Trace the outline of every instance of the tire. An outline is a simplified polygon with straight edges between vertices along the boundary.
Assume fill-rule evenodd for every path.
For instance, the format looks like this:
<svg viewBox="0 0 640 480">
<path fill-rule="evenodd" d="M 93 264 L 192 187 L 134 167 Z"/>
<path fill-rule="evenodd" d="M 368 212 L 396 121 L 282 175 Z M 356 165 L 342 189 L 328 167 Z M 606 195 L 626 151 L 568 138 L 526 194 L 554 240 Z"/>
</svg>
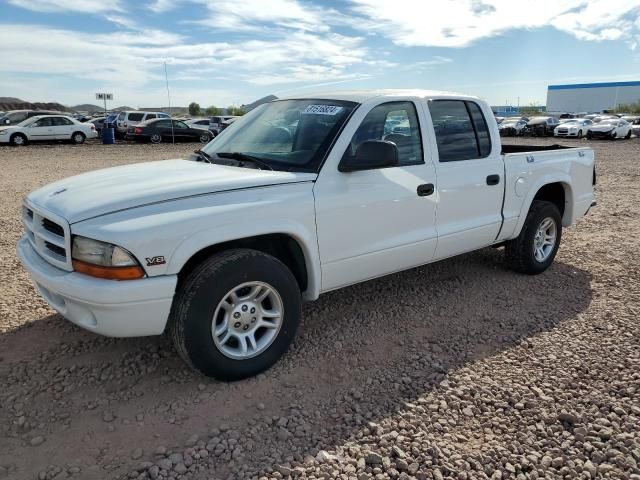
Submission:
<svg viewBox="0 0 640 480">
<path fill-rule="evenodd" d="M 617 131 L 616 133 L 615 131 L 611 133 L 610 138 L 611 140 L 615 140 L 617 137 Z"/>
<path fill-rule="evenodd" d="M 624 138 L 626 139 L 630 139 L 632 134 L 631 129 Z"/>
<path fill-rule="evenodd" d="M 587 132 L 586 138 L 587 136 L 587 139 L 592 139 L 593 137 L 593 135 L 591 131 L 589 129 Z"/>
<path fill-rule="evenodd" d="M 199 140 L 202 144 L 207 143 L 211 140 L 211 135 L 208 133 L 204 133 L 200 135 Z"/>
<path fill-rule="evenodd" d="M 71 136 L 71 142 L 77 145 L 84 143 L 86 136 L 81 132 L 74 132 Z"/>
<path fill-rule="evenodd" d="M 162 142 L 162 136 L 159 134 L 155 133 L 150 136 L 149 139 L 151 143 L 157 144 Z"/>
<path fill-rule="evenodd" d="M 581 130 L 579 130 L 577 135 L 578 139 L 584 138 L 583 137 L 583 131 Z"/>
<path fill-rule="evenodd" d="M 271 367 L 287 350 L 296 332 L 301 317 L 301 295 L 297 281 L 289 269 L 276 258 L 255 250 L 245 249 L 233 249 L 216 254 L 208 258 L 187 276 L 175 295 L 168 324 L 169 332 L 180 355 L 191 367 L 207 376 L 226 381 L 234 381 L 256 375 Z M 247 291 L 256 288 L 256 284 L 270 293 L 264 300 L 252 302 L 244 299 Z M 242 354 L 240 337 L 247 338 L 252 335 L 254 342 L 244 341 L 246 353 Z M 260 311 L 272 316 L 278 310 L 282 311 L 279 318 L 265 316 L 261 318 Z M 232 301 L 230 293 L 238 291 L 239 300 Z M 259 327 L 266 324 L 273 326 L 279 324 L 277 328 Z M 256 308 L 259 312 L 253 317 Z"/>
<path fill-rule="evenodd" d="M 28 144 L 28 140 L 26 136 L 25 135 L 20 133 L 16 133 L 10 137 L 10 144 L 13 146 L 25 146 Z"/>
<path fill-rule="evenodd" d="M 562 227 L 561 215 L 556 205 L 546 201 L 534 200 L 531 206 L 519 236 L 505 243 L 505 255 L 508 266 L 515 271 L 531 275 L 542 273 L 551 265 L 557 253 L 561 241 Z M 536 252 L 536 243 L 538 239 L 539 229 L 550 220 L 556 233 L 551 248 L 544 249 L 545 256 L 537 259 Z"/>
</svg>

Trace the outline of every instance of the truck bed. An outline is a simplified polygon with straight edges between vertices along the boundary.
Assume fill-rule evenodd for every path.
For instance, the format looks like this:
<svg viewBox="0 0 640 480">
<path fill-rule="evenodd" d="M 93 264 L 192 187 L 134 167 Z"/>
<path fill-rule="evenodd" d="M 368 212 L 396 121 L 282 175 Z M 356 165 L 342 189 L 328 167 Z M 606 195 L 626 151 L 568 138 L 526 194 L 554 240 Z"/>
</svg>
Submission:
<svg viewBox="0 0 640 480">
<path fill-rule="evenodd" d="M 518 144 L 516 145 L 502 144 L 502 155 L 513 153 L 535 152 L 542 151 L 558 150 L 575 148 L 579 148 L 581 147 L 576 147 L 557 144 L 549 145 L 522 145 Z"/>
</svg>

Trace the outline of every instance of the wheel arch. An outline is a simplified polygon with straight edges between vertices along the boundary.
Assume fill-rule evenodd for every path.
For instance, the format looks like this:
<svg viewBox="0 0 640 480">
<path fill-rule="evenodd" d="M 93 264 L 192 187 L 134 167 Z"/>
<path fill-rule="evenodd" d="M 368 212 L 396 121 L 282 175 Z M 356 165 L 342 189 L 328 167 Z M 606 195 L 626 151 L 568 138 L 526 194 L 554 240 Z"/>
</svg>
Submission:
<svg viewBox="0 0 640 480">
<path fill-rule="evenodd" d="M 318 297 L 320 284 L 319 273 L 319 267 L 314 260 L 313 254 L 301 238 L 289 232 L 279 232 L 245 236 L 226 240 L 202 246 L 189 255 L 181 258 L 177 261 L 172 261 L 169 268 L 178 274 L 178 287 L 193 269 L 205 259 L 214 254 L 227 250 L 238 248 L 247 248 L 259 251 L 275 257 L 286 265 L 290 269 L 297 281 L 304 298 L 311 300 Z"/>
<path fill-rule="evenodd" d="M 514 236 L 518 236 L 522 229 L 528 213 L 534 201 L 539 200 L 547 201 L 556 205 L 560 212 L 562 220 L 562 226 L 566 227 L 572 224 L 574 220 L 574 195 L 570 180 L 567 176 L 566 178 L 549 179 L 543 180 L 531 189 L 523 205 L 518 223 L 514 232 Z"/>
</svg>

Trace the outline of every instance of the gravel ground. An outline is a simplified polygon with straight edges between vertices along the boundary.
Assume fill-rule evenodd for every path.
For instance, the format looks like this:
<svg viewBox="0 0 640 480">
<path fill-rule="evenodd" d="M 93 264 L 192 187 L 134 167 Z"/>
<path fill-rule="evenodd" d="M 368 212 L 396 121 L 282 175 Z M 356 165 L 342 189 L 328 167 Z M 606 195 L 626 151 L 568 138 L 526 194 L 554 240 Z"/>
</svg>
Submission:
<svg viewBox="0 0 640 480">
<path fill-rule="evenodd" d="M 21 199 L 28 191 L 53 180 L 87 170 L 118 164 L 186 155 L 195 145 L 38 146 L 0 149 L 0 246 L 0 464 L 0 478 L 33 479 L 169 478 L 173 479 L 324 478 L 357 479 L 476 479 L 583 478 L 640 479 L 640 262 L 638 254 L 640 227 L 640 139 L 611 142 L 580 142 L 595 148 L 598 160 L 598 207 L 566 233 L 553 268 L 536 278 L 515 274 L 502 267 L 502 250 L 488 249 L 323 295 L 319 301 L 304 306 L 302 327 L 290 353 L 272 369 L 256 378 L 232 384 L 215 382 L 188 371 L 165 338 L 112 339 L 95 336 L 67 323 L 38 298 L 13 253 L 21 230 L 18 213 Z"/>
</svg>

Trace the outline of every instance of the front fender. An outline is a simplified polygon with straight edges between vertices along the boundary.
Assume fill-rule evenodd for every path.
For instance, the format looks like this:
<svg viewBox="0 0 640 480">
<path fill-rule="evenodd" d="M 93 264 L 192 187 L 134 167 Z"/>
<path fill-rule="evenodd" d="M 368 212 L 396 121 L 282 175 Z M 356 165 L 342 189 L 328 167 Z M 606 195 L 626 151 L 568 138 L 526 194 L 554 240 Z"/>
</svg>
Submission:
<svg viewBox="0 0 640 480">
<path fill-rule="evenodd" d="M 320 263 L 316 235 L 314 200 L 311 181 L 196 196 L 139 207 L 101 216 L 72 225 L 72 234 L 81 235 L 115 244 L 127 249 L 136 257 L 150 277 L 178 273 L 189 259 L 204 248 L 228 241 L 260 235 L 281 233 L 290 235 L 298 242 L 304 254 L 308 276 L 308 286 L 304 299 L 316 299 L 319 293 L 321 283 Z"/>
</svg>

